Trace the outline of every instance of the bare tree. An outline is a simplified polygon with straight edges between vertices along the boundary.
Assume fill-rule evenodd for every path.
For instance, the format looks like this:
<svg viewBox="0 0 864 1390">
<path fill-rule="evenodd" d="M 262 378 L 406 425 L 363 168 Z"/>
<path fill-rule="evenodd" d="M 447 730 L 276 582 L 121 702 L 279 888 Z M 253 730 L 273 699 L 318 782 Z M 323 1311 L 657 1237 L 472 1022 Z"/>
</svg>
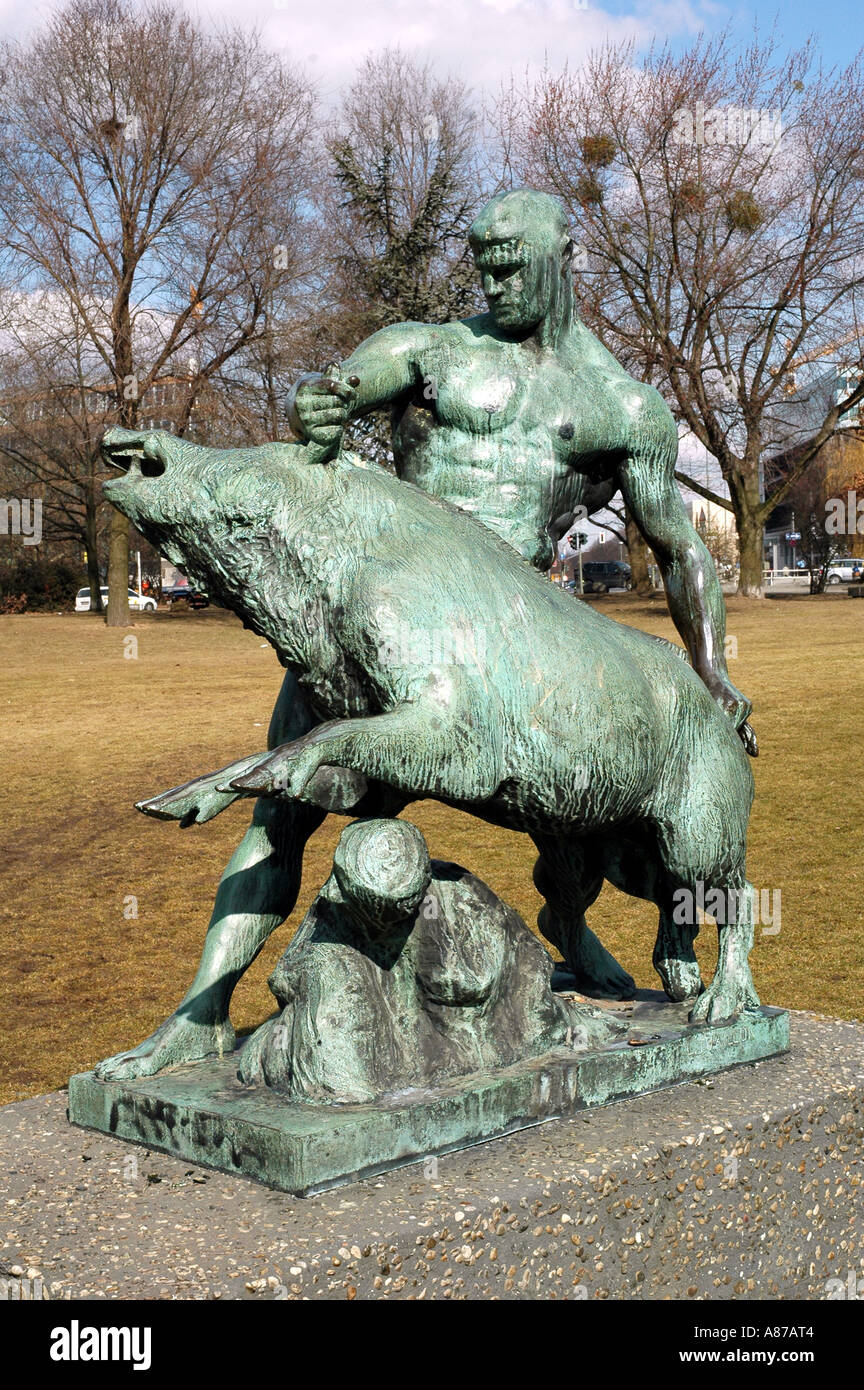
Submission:
<svg viewBox="0 0 864 1390">
<path fill-rule="evenodd" d="M 860 57 L 840 72 L 823 72 L 809 46 L 782 56 L 774 38 L 737 49 L 725 38 L 697 41 L 680 56 L 667 48 L 651 51 L 640 64 L 630 46 L 606 46 L 577 73 L 547 71 L 537 81 L 504 93 L 498 110 L 502 137 L 513 174 L 561 196 L 578 226 L 577 261 L 584 318 L 618 357 L 664 392 L 679 421 L 719 463 L 730 496 L 719 496 L 694 478 L 678 475 L 695 491 L 735 513 L 740 549 L 739 592 L 761 596 L 764 522 L 864 392 L 861 376 L 847 399 L 830 401 L 818 420 L 808 422 L 794 465 L 764 488 L 761 464 L 793 425 L 787 398 L 802 361 L 834 361 L 842 343 L 845 363 L 862 367 L 858 306 L 864 281 L 864 86 Z"/>
<path fill-rule="evenodd" d="M 334 136 L 325 141 L 327 176 L 319 188 L 318 205 L 326 233 L 328 278 L 324 296 L 331 308 L 330 327 L 320 340 L 326 357 L 340 358 L 376 329 L 401 321 L 445 322 L 475 311 L 480 297 L 467 240 L 468 227 L 485 199 L 480 163 L 480 121 L 471 93 L 456 77 L 436 78 L 429 65 L 416 62 L 397 48 L 368 56 L 343 99 Z M 353 426 L 358 443 L 385 448 L 386 428 L 380 420 L 368 419 Z"/>
<path fill-rule="evenodd" d="M 627 514 L 625 522 L 625 542 L 627 546 L 629 563 L 631 568 L 631 580 L 634 591 L 641 597 L 649 597 L 654 593 L 654 586 L 650 571 L 651 553 L 632 518 Z"/>
<path fill-rule="evenodd" d="M 393 48 L 367 58 L 343 101 L 338 134 L 326 143 L 331 161 L 326 200 L 328 233 L 335 247 L 335 268 L 343 274 L 347 300 L 367 324 L 378 326 L 405 319 L 442 321 L 468 311 L 477 298 L 473 265 L 466 243 L 468 226 L 483 200 L 478 163 L 479 122 L 469 90 L 456 78 L 437 79 L 429 68 Z"/>
<path fill-rule="evenodd" d="M 114 404 L 111 388 L 93 389 L 86 331 L 74 311 L 58 305 L 56 296 L 36 293 L 26 294 L 2 295 L 0 306 L 0 456 L 17 474 L 21 484 L 41 499 L 45 539 L 74 543 L 75 552 L 85 552 L 93 610 L 102 612 L 100 546 L 106 508 L 102 502 L 101 483 L 104 473 L 97 445 Z"/>
<path fill-rule="evenodd" d="M 799 476 L 786 498 L 795 527 L 801 535 L 800 550 L 811 572 L 811 592 L 824 592 L 829 565 L 837 556 L 864 553 L 864 524 L 857 506 L 858 497 L 864 498 L 864 467 L 864 439 L 857 430 L 845 428 L 838 431 L 824 444 L 805 473 Z"/>
<path fill-rule="evenodd" d="M 188 422 L 203 385 L 260 333 L 270 289 L 291 273 L 294 243 L 303 236 L 302 199 L 309 177 L 308 148 L 314 101 L 306 81 L 263 47 L 257 35 L 234 30 L 210 34 L 172 5 L 121 0 L 71 0 L 29 43 L 5 48 L 5 97 L 0 128 L 0 214 L 6 273 L 30 289 L 54 288 L 85 327 L 94 375 L 111 385 L 114 418 L 130 428 L 138 424 L 147 392 L 167 371 L 184 373 L 188 382 Z M 112 517 L 108 622 L 116 625 L 127 621 L 128 527 L 117 513 Z"/>
</svg>

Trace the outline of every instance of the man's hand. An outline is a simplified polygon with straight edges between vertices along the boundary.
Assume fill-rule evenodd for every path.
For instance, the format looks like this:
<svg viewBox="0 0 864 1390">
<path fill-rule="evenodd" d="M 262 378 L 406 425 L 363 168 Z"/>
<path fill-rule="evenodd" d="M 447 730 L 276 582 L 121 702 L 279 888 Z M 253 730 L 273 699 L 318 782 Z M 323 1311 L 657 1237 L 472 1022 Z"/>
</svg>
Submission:
<svg viewBox="0 0 864 1390">
<path fill-rule="evenodd" d="M 288 406 L 289 421 L 296 432 L 309 441 L 320 446 L 331 446 L 339 444 L 356 398 L 356 386 L 360 384 L 358 378 L 350 377 L 347 382 L 340 380 L 336 374 L 338 369 L 332 368 L 324 375 L 309 375 L 300 379 L 289 397 Z"/>
<path fill-rule="evenodd" d="M 754 732 L 748 721 L 752 708 L 752 703 L 727 678 L 714 674 L 704 679 L 713 697 L 727 716 L 732 719 L 748 754 L 753 757 L 758 756 L 758 743 Z"/>
</svg>

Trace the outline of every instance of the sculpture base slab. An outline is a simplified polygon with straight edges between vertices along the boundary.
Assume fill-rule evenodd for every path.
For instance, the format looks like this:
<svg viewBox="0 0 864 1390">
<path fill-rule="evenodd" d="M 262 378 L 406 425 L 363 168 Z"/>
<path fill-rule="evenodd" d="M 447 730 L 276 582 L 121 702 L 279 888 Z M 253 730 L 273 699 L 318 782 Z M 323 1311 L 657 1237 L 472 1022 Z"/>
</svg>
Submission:
<svg viewBox="0 0 864 1390">
<path fill-rule="evenodd" d="M 307 1194 L 511 1133 L 540 1123 L 786 1052 L 789 1046 L 789 1015 L 768 1007 L 726 1024 L 692 1026 L 687 1023 L 688 1004 L 674 1004 L 654 992 L 641 992 L 634 1004 L 606 1006 L 630 1026 L 628 1035 L 614 1044 L 576 1053 L 562 1050 L 494 1072 L 474 1073 L 433 1089 L 401 1091 L 371 1105 L 321 1105 L 288 1103 L 266 1086 L 243 1087 L 236 1078 L 237 1056 L 208 1060 L 138 1081 L 99 1081 L 91 1071 L 70 1078 L 69 1117 L 73 1123 L 300 1195 Z"/>
</svg>

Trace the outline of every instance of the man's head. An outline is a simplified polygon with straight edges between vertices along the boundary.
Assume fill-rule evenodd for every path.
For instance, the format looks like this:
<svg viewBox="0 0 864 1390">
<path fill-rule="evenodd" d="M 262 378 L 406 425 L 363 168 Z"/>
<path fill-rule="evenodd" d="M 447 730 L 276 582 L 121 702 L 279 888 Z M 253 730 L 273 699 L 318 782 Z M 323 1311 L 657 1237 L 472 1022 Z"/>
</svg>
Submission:
<svg viewBox="0 0 864 1390">
<path fill-rule="evenodd" d="M 572 316 L 571 241 L 564 209 L 556 198 L 532 189 L 516 189 L 497 195 L 486 205 L 469 230 L 469 239 L 490 313 L 497 327 L 506 334 L 525 336 L 548 322 L 553 340 L 561 327 L 568 327 Z"/>
</svg>

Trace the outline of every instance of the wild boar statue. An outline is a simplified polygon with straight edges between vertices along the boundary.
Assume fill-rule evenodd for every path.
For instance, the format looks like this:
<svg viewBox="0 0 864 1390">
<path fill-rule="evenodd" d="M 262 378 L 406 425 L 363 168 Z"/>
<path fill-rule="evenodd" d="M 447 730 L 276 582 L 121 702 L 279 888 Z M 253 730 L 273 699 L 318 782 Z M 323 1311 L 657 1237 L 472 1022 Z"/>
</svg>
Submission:
<svg viewBox="0 0 864 1390">
<path fill-rule="evenodd" d="M 106 495 L 156 547 L 272 644 L 282 664 L 293 671 L 319 724 L 303 736 L 237 766 L 222 779 L 225 795 L 302 799 L 329 782 L 333 807 L 390 816 L 415 799 L 434 798 L 500 826 L 530 834 L 542 852 L 546 901 L 590 906 L 605 880 L 658 906 L 661 917 L 653 961 L 671 998 L 696 996 L 690 1020 L 717 1023 L 759 1006 L 748 963 L 753 936 L 752 891 L 745 878 L 745 841 L 754 783 L 737 731 L 675 646 L 604 617 L 549 583 L 500 538 L 462 511 L 349 454 L 318 463 L 310 446 L 280 442 L 242 451 L 204 448 L 166 433 L 112 429 L 102 442 L 105 460 L 125 471 L 105 484 Z M 720 954 L 713 980 L 702 993 L 692 942 L 697 929 L 695 905 L 713 894 L 729 906 L 717 915 Z"/>
</svg>

